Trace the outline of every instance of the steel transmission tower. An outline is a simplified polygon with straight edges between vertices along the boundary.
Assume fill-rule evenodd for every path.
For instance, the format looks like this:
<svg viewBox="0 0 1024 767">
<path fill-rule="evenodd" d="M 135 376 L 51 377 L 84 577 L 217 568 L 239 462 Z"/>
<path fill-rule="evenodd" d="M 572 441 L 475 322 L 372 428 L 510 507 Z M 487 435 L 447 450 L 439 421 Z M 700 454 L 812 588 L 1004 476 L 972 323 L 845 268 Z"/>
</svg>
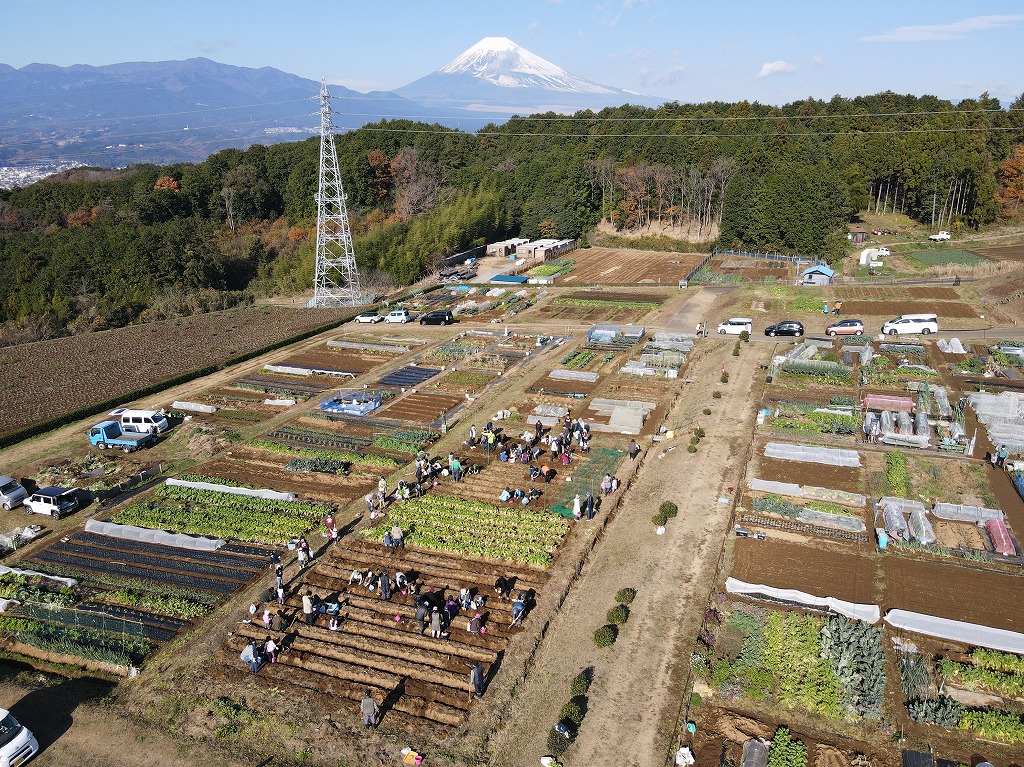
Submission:
<svg viewBox="0 0 1024 767">
<path fill-rule="evenodd" d="M 320 95 L 321 139 L 320 147 L 319 184 L 317 195 L 317 228 L 314 296 L 309 305 L 316 307 L 345 306 L 360 304 L 363 300 L 345 201 L 346 197 L 341 182 L 336 151 L 329 94 L 325 80 L 322 80 Z"/>
</svg>

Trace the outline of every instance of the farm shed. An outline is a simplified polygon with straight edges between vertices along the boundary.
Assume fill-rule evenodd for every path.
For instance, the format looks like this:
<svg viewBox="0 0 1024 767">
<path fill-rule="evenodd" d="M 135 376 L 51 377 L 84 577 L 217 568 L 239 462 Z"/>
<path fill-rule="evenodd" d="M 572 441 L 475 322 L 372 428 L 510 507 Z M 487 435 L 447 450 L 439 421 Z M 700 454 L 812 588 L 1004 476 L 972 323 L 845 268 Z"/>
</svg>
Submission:
<svg viewBox="0 0 1024 767">
<path fill-rule="evenodd" d="M 561 241 L 551 238 L 542 238 L 522 245 L 517 248 L 517 255 L 522 258 L 528 259 L 538 257 L 542 258 L 547 249 L 556 245 Z"/>
<path fill-rule="evenodd" d="M 866 241 L 867 233 L 862 227 L 850 227 L 848 234 L 848 238 L 856 244 L 862 244 Z"/>
<path fill-rule="evenodd" d="M 488 282 L 502 284 L 526 284 L 529 280 L 529 278 L 525 276 L 499 274 L 491 277 Z"/>
<path fill-rule="evenodd" d="M 529 238 L 514 238 L 487 245 L 486 248 L 486 256 L 494 256 L 507 257 L 516 254 L 518 247 L 529 242 Z"/>
<path fill-rule="evenodd" d="M 341 390 L 321 400 L 320 410 L 327 412 L 347 415 L 362 416 L 380 407 L 382 402 L 380 393 L 376 391 L 352 390 Z"/>
<path fill-rule="evenodd" d="M 819 286 L 830 285 L 835 274 L 834 270 L 826 266 L 819 264 L 804 270 L 801 274 L 802 283 L 806 285 L 815 285 Z"/>
</svg>

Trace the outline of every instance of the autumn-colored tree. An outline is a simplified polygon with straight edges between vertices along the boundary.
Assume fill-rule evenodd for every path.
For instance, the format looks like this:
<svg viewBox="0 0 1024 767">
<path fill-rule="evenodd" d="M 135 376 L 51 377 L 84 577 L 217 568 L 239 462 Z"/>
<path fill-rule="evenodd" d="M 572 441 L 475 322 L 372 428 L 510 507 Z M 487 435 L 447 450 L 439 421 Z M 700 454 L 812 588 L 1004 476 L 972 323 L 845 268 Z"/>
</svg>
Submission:
<svg viewBox="0 0 1024 767">
<path fill-rule="evenodd" d="M 93 220 L 90 209 L 86 208 L 81 208 L 68 214 L 65 220 L 69 228 L 80 228 L 89 225 Z"/>
<path fill-rule="evenodd" d="M 539 222 L 538 227 L 541 237 L 546 238 L 554 239 L 558 237 L 557 224 L 552 218 L 545 218 Z"/>
<path fill-rule="evenodd" d="M 1013 153 L 999 166 L 997 174 L 999 185 L 996 196 L 1006 212 L 1012 207 L 1012 216 L 1017 216 L 1021 202 L 1024 197 L 1024 144 L 1019 144 L 1014 147 Z"/>
<path fill-rule="evenodd" d="M 388 194 L 393 180 L 391 162 L 386 154 L 377 148 L 368 153 L 367 158 L 369 164 L 373 172 L 373 180 L 375 192 L 378 199 L 384 199 Z"/>
<path fill-rule="evenodd" d="M 159 177 L 156 181 L 153 188 L 156 190 L 168 190 L 176 193 L 180 191 L 179 182 L 172 177 L 164 175 Z"/>
</svg>

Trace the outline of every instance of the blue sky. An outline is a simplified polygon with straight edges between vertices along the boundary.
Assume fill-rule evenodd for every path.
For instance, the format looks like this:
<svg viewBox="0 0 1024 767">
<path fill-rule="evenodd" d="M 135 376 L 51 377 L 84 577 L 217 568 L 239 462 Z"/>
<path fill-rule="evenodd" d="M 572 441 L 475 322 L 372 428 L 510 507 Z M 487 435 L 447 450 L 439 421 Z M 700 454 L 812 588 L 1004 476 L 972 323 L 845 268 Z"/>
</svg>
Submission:
<svg viewBox="0 0 1024 767">
<path fill-rule="evenodd" d="M 888 90 L 919 95 L 931 94 L 957 101 L 987 91 L 1007 104 L 1024 91 L 1024 1 L 968 2 L 944 0 L 862 0 L 858 2 L 743 0 L 609 0 L 601 2 L 578 0 L 405 0 L 369 2 L 271 2 L 264 0 L 177 0 L 172 3 L 143 0 L 0 0 L 5 29 L 0 61 L 16 67 L 35 62 L 63 65 L 165 60 L 204 56 L 225 63 L 251 67 L 268 66 L 364 91 L 394 89 L 434 71 L 485 36 L 503 36 L 575 74 L 600 83 L 682 102 L 754 100 L 775 105 L 806 97 L 857 96 Z"/>
</svg>

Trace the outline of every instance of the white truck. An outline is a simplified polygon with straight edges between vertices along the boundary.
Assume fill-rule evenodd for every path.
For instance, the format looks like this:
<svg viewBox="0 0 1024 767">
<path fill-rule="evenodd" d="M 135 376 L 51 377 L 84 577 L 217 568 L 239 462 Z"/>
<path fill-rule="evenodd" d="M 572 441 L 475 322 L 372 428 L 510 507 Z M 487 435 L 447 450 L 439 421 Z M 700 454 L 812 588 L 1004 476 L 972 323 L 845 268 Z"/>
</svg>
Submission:
<svg viewBox="0 0 1024 767">
<path fill-rule="evenodd" d="M 951 234 L 947 231 L 940 231 L 936 233 L 931 235 L 930 235 L 928 239 L 935 242 L 948 241 L 951 239 Z"/>
</svg>

